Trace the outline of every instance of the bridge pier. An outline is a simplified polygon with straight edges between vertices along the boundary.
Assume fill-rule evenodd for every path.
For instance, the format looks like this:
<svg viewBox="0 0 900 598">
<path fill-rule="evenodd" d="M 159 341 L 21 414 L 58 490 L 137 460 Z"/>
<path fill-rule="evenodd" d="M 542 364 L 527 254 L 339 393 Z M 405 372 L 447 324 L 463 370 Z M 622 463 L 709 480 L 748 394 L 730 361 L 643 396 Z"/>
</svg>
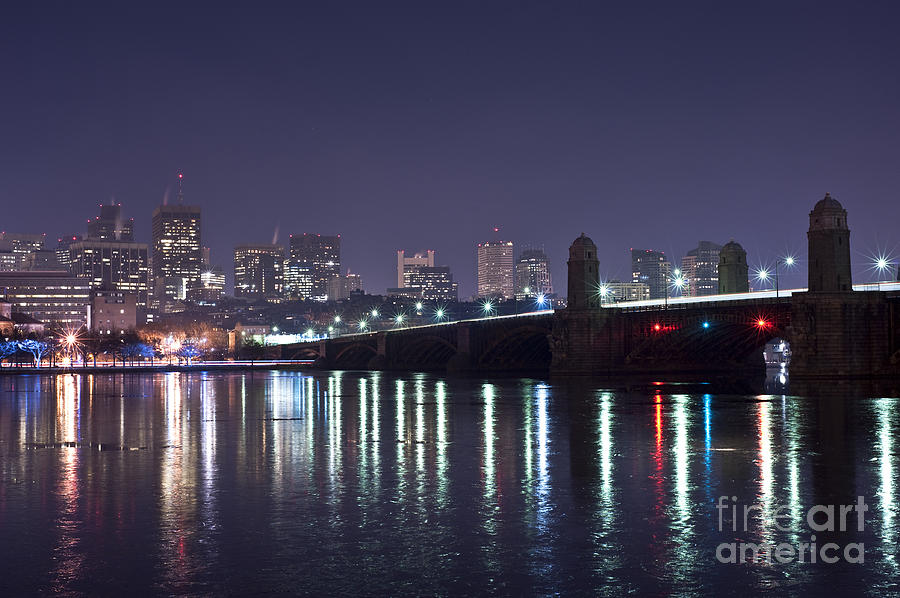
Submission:
<svg viewBox="0 0 900 598">
<path fill-rule="evenodd" d="M 890 373 L 892 309 L 884 294 L 877 292 L 848 292 L 816 293 L 795 293 L 792 298 L 792 315 L 790 331 L 791 358 L 790 373 L 792 378 L 857 378 L 877 376 Z"/>
<path fill-rule="evenodd" d="M 388 369 L 389 364 L 387 354 L 387 336 L 382 334 L 377 336 L 376 341 L 376 354 L 368 361 L 367 368 L 368 370 L 379 371 Z"/>
</svg>

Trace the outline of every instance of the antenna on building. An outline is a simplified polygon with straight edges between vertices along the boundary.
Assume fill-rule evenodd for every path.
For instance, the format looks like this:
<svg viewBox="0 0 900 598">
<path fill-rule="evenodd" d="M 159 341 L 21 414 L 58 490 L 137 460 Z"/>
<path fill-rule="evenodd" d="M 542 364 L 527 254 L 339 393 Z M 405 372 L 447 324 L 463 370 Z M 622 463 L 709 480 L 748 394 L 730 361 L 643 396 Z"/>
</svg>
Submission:
<svg viewBox="0 0 900 598">
<path fill-rule="evenodd" d="M 178 173 L 178 183 L 179 187 L 178 194 L 178 201 L 179 205 L 183 204 L 183 173 Z"/>
</svg>

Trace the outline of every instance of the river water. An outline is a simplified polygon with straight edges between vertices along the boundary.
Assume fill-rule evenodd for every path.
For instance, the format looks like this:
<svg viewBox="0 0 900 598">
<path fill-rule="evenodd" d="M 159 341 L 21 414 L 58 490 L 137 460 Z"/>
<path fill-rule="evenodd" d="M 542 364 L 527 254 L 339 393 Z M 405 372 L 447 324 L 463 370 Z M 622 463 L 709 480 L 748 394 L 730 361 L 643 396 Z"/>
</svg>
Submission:
<svg viewBox="0 0 900 598">
<path fill-rule="evenodd" d="M 111 375 L 4 376 L 0 387 L 0 595 L 288 594 L 369 595 L 559 594 L 570 595 L 749 595 L 884 595 L 900 591 L 898 485 L 900 399 L 853 395 L 832 386 L 804 397 L 778 394 L 732 394 L 711 386 L 670 384 L 604 386 L 584 380 L 478 379 L 357 372 L 256 372 Z M 806 517 L 811 508 L 856 504 L 861 495 L 867 507 L 845 512 L 845 529 L 814 531 Z M 737 563 L 741 543 L 816 547 L 783 562 L 749 551 Z M 828 525 L 828 510 L 815 514 L 812 523 Z M 741 510 L 751 504 L 746 525 Z"/>
</svg>

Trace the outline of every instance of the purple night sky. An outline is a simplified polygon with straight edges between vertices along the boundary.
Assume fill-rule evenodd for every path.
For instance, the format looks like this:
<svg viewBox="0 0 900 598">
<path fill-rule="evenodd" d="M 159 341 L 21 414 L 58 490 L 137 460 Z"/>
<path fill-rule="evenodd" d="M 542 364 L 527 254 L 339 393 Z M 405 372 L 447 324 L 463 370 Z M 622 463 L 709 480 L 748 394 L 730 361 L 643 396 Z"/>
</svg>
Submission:
<svg viewBox="0 0 900 598">
<path fill-rule="evenodd" d="M 630 277 L 629 247 L 659 248 L 677 260 L 700 239 L 743 244 L 753 265 L 791 251 L 803 259 L 808 211 L 829 190 L 849 211 L 856 281 L 870 280 L 865 257 L 886 249 L 900 256 L 900 44 L 897 37 L 900 3 L 882 2 L 443 3 L 285 3 L 224 7 L 218 3 L 20 3 L 5 4 L 0 15 L 0 230 L 58 235 L 82 231 L 100 203 L 114 197 L 135 220 L 138 240 L 149 241 L 151 212 L 184 171 L 186 200 L 204 209 L 204 241 L 230 277 L 232 246 L 305 231 L 342 234 L 344 267 L 361 273 L 370 293 L 395 285 L 396 250 L 434 248 L 440 263 L 452 266 L 463 298 L 474 292 L 475 243 L 492 237 L 491 226 L 501 224 L 503 238 L 547 249 L 557 290 L 564 294 L 566 249 L 582 231 L 599 245 L 602 274 L 623 279 Z M 782 287 L 805 285 L 805 267 L 782 279 Z"/>
</svg>

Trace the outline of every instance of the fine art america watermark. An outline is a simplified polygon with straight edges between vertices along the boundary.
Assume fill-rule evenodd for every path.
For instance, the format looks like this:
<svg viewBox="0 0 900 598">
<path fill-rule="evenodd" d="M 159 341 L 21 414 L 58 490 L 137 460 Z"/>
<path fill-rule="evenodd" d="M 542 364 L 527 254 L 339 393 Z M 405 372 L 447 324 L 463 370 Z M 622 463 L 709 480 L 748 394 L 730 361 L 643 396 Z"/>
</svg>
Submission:
<svg viewBox="0 0 900 598">
<path fill-rule="evenodd" d="M 815 505 L 806 511 L 804 520 L 809 532 L 808 539 L 794 543 L 783 542 L 779 543 L 723 542 L 716 547 L 716 560 L 723 563 L 765 562 L 769 564 L 806 563 L 836 563 L 842 560 L 848 563 L 864 564 L 864 542 L 854 542 L 840 544 L 833 542 L 818 543 L 816 533 L 864 532 L 864 515 L 869 509 L 862 496 L 858 496 L 855 504 Z M 758 504 L 739 504 L 737 497 L 720 496 L 715 507 L 718 512 L 718 530 L 722 533 L 734 532 L 747 533 L 750 529 L 750 521 L 768 511 L 766 518 L 780 532 L 797 532 L 796 527 L 788 527 L 783 524 L 792 519 L 790 506 L 782 505 L 769 510 Z"/>
</svg>

